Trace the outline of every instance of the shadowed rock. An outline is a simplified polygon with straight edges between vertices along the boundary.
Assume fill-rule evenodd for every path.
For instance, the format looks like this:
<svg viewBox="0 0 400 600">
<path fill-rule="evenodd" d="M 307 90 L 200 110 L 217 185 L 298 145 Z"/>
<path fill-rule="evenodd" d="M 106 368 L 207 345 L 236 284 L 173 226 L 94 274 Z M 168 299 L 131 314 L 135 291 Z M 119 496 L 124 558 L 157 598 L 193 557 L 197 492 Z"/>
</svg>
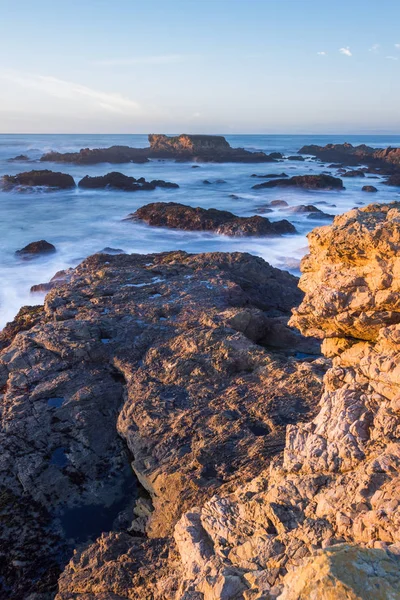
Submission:
<svg viewBox="0 0 400 600">
<path fill-rule="evenodd" d="M 31 256 L 49 254 L 55 253 L 56 249 L 54 245 L 44 240 L 33 242 L 21 249 L 16 251 L 15 254 L 21 256 Z"/>
<path fill-rule="evenodd" d="M 265 218 L 259 216 L 247 217 L 239 217 L 230 212 L 213 209 L 196 208 L 176 203 L 163 203 L 159 202 L 146 205 L 127 217 L 128 220 L 141 220 L 152 226 L 163 227 L 193 231 L 209 231 L 224 235 L 237 236 L 275 236 L 287 233 L 296 233 L 295 227 L 286 220 L 272 222 Z"/>
<path fill-rule="evenodd" d="M 288 175 L 284 173 L 279 174 L 271 173 L 269 174 L 262 175 L 252 174 L 251 177 L 256 178 L 270 178 L 268 179 L 277 178 L 283 178 L 288 177 Z"/>
<path fill-rule="evenodd" d="M 378 192 L 378 190 L 375 186 L 369 185 L 367 185 L 362 187 L 362 191 L 372 193 Z"/>
<path fill-rule="evenodd" d="M 296 176 L 286 179 L 276 179 L 255 185 L 252 189 L 258 189 L 278 187 L 298 187 L 306 189 L 344 189 L 342 180 L 329 175 L 308 175 Z"/>
<path fill-rule="evenodd" d="M 59 172 L 54 172 L 50 170 L 32 170 L 34 171 L 24 172 L 13 176 L 9 175 L 4 175 L 2 178 L 2 184 L 5 189 L 12 188 L 19 186 L 32 187 L 41 186 L 58 189 L 66 189 L 75 187 L 75 183 L 73 178 L 71 175 Z"/>
<path fill-rule="evenodd" d="M 78 186 L 87 189 L 103 189 L 107 188 L 118 189 L 126 191 L 154 190 L 156 187 L 171 188 L 179 188 L 179 184 L 164 181 L 162 180 L 155 180 L 148 182 L 142 177 L 138 179 L 130 176 L 127 176 L 119 172 L 112 172 L 102 176 L 96 176 L 92 177 L 87 175 L 79 181 Z"/>
</svg>

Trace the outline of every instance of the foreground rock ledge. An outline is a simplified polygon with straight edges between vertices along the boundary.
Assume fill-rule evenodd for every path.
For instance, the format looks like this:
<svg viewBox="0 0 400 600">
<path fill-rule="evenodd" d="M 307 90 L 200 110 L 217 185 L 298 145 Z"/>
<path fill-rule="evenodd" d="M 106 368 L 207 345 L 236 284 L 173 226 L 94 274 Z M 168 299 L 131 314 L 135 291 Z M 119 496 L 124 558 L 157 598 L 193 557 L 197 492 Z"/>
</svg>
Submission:
<svg viewBox="0 0 400 600">
<path fill-rule="evenodd" d="M 225 493 L 223 488 L 203 504 L 197 503 L 176 524 L 174 535 L 180 559 L 172 550 L 164 559 L 157 553 L 157 582 L 148 577 L 148 585 L 137 589 L 146 598 L 184 600 L 256 600 L 305 600 L 313 597 L 323 600 L 371 599 L 388 600 L 400 597 L 399 567 L 400 541 L 400 316 L 399 306 L 400 266 L 400 203 L 373 205 L 335 218 L 333 225 L 317 229 L 309 235 L 310 255 L 303 260 L 301 284 L 306 296 L 290 322 L 306 334 L 324 338 L 323 351 L 334 363 L 325 376 L 319 414 L 310 422 L 287 425 L 285 449 L 249 483 L 240 485 L 233 493 Z M 60 580 L 59 600 L 84 599 L 89 593 L 94 599 L 133 598 L 138 570 L 132 575 L 136 547 L 130 540 L 107 536 L 76 555 Z M 124 544 L 122 555 L 117 544 Z"/>
<path fill-rule="evenodd" d="M 93 255 L 71 272 L 47 296 L 43 307 L 26 308 L 3 333 L 0 374 L 2 416 L 0 438 L 0 559 L 3 566 L 0 593 L 14 600 L 36 593 L 54 594 L 59 572 L 77 546 L 76 573 L 80 579 L 81 559 L 87 561 L 84 578 L 89 574 L 89 582 L 69 582 L 69 568 L 60 584 L 61 593 L 77 597 L 84 590 L 98 598 L 152 598 L 162 574 L 167 575 L 173 563 L 181 573 L 176 548 L 170 534 L 184 512 L 207 501 L 220 489 L 227 493 L 260 474 L 273 456 L 283 448 L 286 424 L 310 419 L 315 413 L 324 370 L 324 360 L 297 360 L 296 353 L 318 354 L 318 345 L 286 327 L 291 308 L 302 300 L 296 278 L 251 255 L 214 253 L 191 256 L 179 251 L 157 255 Z M 179 583 L 175 574 L 162 590 L 166 598 Z M 101 561 L 114 561 L 114 566 L 101 568 Z"/>
</svg>

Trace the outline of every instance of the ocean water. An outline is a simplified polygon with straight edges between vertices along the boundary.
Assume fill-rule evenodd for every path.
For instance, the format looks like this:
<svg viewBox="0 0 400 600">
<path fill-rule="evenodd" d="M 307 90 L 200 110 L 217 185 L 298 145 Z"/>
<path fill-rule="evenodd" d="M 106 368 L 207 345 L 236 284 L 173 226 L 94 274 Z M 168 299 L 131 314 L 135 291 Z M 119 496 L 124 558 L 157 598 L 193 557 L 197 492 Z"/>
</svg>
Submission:
<svg viewBox="0 0 400 600">
<path fill-rule="evenodd" d="M 257 164 L 200 164 L 200 168 L 192 169 L 192 163 L 155 160 L 143 165 L 132 164 L 83 166 L 34 162 L 47 150 L 76 151 L 82 148 L 107 147 L 116 144 L 142 147 L 147 145 L 147 135 L 0 135 L 0 176 L 28 170 L 46 168 L 71 174 L 77 183 L 84 175 L 102 175 L 114 170 L 136 177 L 144 176 L 147 180 L 162 179 L 178 183 L 179 189 L 160 189 L 132 193 L 106 190 L 97 191 L 76 189 L 64 191 L 34 192 L 0 191 L 0 328 L 13 318 L 22 305 L 43 303 L 44 294 L 30 293 L 31 285 L 48 281 L 57 271 L 76 265 L 84 258 L 107 247 L 117 248 L 129 253 L 146 253 L 180 249 L 189 252 L 224 251 L 241 251 L 259 255 L 273 265 L 299 275 L 299 261 L 307 251 L 307 233 L 316 226 L 325 225 L 326 221 L 311 220 L 304 214 L 294 214 L 281 208 L 264 215 L 272 220 L 287 218 L 295 225 L 299 234 L 274 238 L 234 238 L 208 233 L 186 232 L 155 228 L 122 220 L 130 213 L 150 202 L 173 201 L 194 206 L 227 210 L 241 216 L 260 214 L 260 209 L 273 200 L 285 200 L 291 207 L 302 204 L 314 204 L 329 214 L 340 214 L 352 208 L 374 202 L 389 202 L 400 198 L 400 189 L 383 185 L 381 179 L 345 178 L 346 191 L 309 191 L 286 189 L 253 190 L 252 186 L 264 180 L 249 177 L 253 174 L 286 172 L 289 176 L 327 171 L 326 166 L 312 160 Z M 400 136 L 225 135 L 231 146 L 268 152 L 279 151 L 288 156 L 295 153 L 305 144 L 318 144 L 350 142 L 354 144 L 365 143 L 375 147 L 400 146 Z M 53 255 L 28 261 L 17 258 L 14 252 L 29 243 L 41 239 L 53 243 L 58 251 Z M 368 194 L 360 190 L 367 182 L 378 187 L 378 193 Z M 7 159 L 25 153 L 30 161 L 13 163 Z M 203 180 L 210 180 L 212 185 L 204 185 Z M 226 183 L 215 183 L 220 178 Z M 230 198 L 233 193 L 238 199 Z"/>
</svg>

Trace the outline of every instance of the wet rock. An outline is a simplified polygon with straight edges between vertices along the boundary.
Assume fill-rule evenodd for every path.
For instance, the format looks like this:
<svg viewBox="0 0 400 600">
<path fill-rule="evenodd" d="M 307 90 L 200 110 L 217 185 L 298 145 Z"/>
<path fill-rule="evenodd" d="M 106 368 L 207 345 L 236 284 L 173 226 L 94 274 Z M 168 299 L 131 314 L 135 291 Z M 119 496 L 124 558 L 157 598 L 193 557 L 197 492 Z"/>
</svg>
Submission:
<svg viewBox="0 0 400 600">
<path fill-rule="evenodd" d="M 314 205 L 297 205 L 299 206 L 292 207 L 288 209 L 290 212 L 302 214 L 300 213 L 307 213 L 307 219 L 324 220 L 334 220 L 334 215 L 329 214 L 322 211 Z"/>
<path fill-rule="evenodd" d="M 24 162 L 29 161 L 29 157 L 26 155 L 19 155 L 9 159 L 8 158 L 8 162 Z"/>
<path fill-rule="evenodd" d="M 299 154 L 308 154 L 327 162 L 341 163 L 343 165 L 355 166 L 361 163 L 371 165 L 372 167 L 391 168 L 398 168 L 400 165 L 400 148 L 395 148 L 389 147 L 385 149 L 373 148 L 364 144 L 354 146 L 348 143 L 342 144 L 328 144 L 325 146 L 312 145 L 304 146 L 299 150 Z"/>
<path fill-rule="evenodd" d="M 365 172 L 360 169 L 356 169 L 348 171 L 347 171 L 342 174 L 342 177 L 346 177 L 350 178 L 355 177 L 365 177 Z"/>
<path fill-rule="evenodd" d="M 375 186 L 369 185 L 367 185 L 362 187 L 362 191 L 367 192 L 373 193 L 378 192 L 377 188 Z"/>
<path fill-rule="evenodd" d="M 28 244 L 28 245 L 21 249 L 16 251 L 15 254 L 23 257 L 25 256 L 30 257 L 38 255 L 42 255 L 55 253 L 56 249 L 54 245 L 50 243 L 45 240 L 39 240 L 41 241 L 32 242 Z"/>
<path fill-rule="evenodd" d="M 152 203 L 142 207 L 126 218 L 130 220 L 141 220 L 152 226 L 173 228 L 194 231 L 210 231 L 224 235 L 237 236 L 271 236 L 297 232 L 294 226 L 286 220 L 271 222 L 267 219 L 258 216 L 248 217 L 239 217 L 230 212 L 213 209 L 196 208 L 176 203 Z"/>
<path fill-rule="evenodd" d="M 400 173 L 398 174 L 394 174 L 390 176 L 389 177 L 386 181 L 382 182 L 385 183 L 387 185 L 399 187 L 397 186 L 400 186 Z"/>
<path fill-rule="evenodd" d="M 289 156 L 288 155 L 287 160 L 296 161 L 305 161 L 305 158 L 303 156 L 299 155 L 292 155 L 294 156 Z"/>
<path fill-rule="evenodd" d="M 277 207 L 287 207 L 288 205 L 288 203 L 284 200 L 274 200 L 269 203 L 268 202 L 268 206 L 276 208 Z"/>
<path fill-rule="evenodd" d="M 278 152 L 273 152 L 269 154 L 269 157 L 276 160 L 279 160 L 284 158 L 282 153 Z"/>
<path fill-rule="evenodd" d="M 29 188 L 32 187 L 45 187 L 57 189 L 66 189 L 75 187 L 75 183 L 72 176 L 64 173 L 56 172 L 49 170 L 32 170 L 34 171 L 24 172 L 13 176 L 9 175 L 4 175 L 2 178 L 2 185 L 5 189 L 9 189 L 21 186 Z"/>
<path fill-rule="evenodd" d="M 301 176 L 296 176 L 286 179 L 276 179 L 255 185 L 252 189 L 260 189 L 278 187 L 298 187 L 306 189 L 344 189 L 342 180 L 328 175 L 303 175 Z"/>
<path fill-rule="evenodd" d="M 99 253 L 115 255 L 120 254 L 125 254 L 125 251 L 121 249 L 117 248 L 106 247 L 99 251 Z"/>
<path fill-rule="evenodd" d="M 283 178 L 288 177 L 288 175 L 284 173 L 278 174 L 275 173 L 272 173 L 263 175 L 252 174 L 251 177 L 256 178 L 266 178 L 270 179 L 275 178 Z"/>
<path fill-rule="evenodd" d="M 91 189 L 107 189 L 105 188 L 118 189 L 128 191 L 153 190 L 157 187 L 168 188 L 179 188 L 179 184 L 164 181 L 162 180 L 155 180 L 148 182 L 142 177 L 138 179 L 123 174 L 119 172 L 112 172 L 102 176 L 86 176 L 78 182 L 78 186 L 82 188 Z"/>
<path fill-rule="evenodd" d="M 45 154 L 39 159 L 43 162 L 70 163 L 85 165 L 103 163 L 119 164 L 126 163 L 136 163 L 141 164 L 149 162 L 145 149 L 132 148 L 127 146 L 113 146 L 108 148 L 104 148 L 92 149 L 88 148 L 82 149 L 78 152 L 73 152 L 63 153 L 52 151 Z"/>
</svg>

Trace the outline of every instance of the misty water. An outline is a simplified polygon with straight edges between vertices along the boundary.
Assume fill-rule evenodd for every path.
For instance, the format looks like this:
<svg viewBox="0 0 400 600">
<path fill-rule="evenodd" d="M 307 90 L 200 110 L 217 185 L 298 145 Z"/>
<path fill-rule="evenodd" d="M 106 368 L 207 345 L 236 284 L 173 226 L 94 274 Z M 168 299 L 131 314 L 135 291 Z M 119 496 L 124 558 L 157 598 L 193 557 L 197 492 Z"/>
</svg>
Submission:
<svg viewBox="0 0 400 600">
<path fill-rule="evenodd" d="M 313 204 L 325 212 L 335 215 L 372 202 L 389 202 L 400 198 L 400 189 L 382 185 L 383 178 L 344 178 L 345 191 L 308 191 L 278 188 L 253 190 L 252 186 L 264 180 L 251 178 L 251 174 L 284 173 L 289 175 L 314 174 L 326 171 L 335 176 L 336 171 L 311 159 L 301 162 L 285 160 L 277 163 L 251 164 L 200 164 L 193 169 L 194 163 L 155 160 L 142 165 L 134 164 L 82 166 L 36 162 L 45 151 L 76 151 L 82 148 L 108 147 L 115 144 L 139 147 L 148 146 L 146 135 L 0 135 L 0 175 L 45 168 L 71 174 L 77 183 L 84 175 L 102 175 L 112 171 L 119 171 L 130 176 L 171 181 L 179 184 L 179 189 L 160 189 L 132 193 L 112 190 L 87 190 L 79 189 L 45 192 L 0 191 L 0 327 L 13 318 L 22 305 L 43 303 L 44 294 L 30 293 L 31 285 L 48 281 L 59 270 L 75 266 L 86 257 L 107 247 L 121 249 L 129 253 L 149 253 L 180 249 L 188 252 L 227 251 L 249 252 L 261 256 L 273 265 L 299 275 L 299 261 L 307 251 L 306 235 L 311 229 L 328 222 L 308 219 L 306 214 L 292 214 L 289 209 L 300 204 Z M 264 215 L 273 221 L 287 217 L 295 226 L 299 234 L 273 238 L 229 237 L 212 234 L 162 229 L 122 220 L 130 213 L 149 202 L 172 201 L 195 206 L 228 210 L 240 216 L 262 215 L 262 208 L 273 200 L 285 200 L 289 206 Z M 243 147 L 251 151 L 281 152 L 288 156 L 296 153 L 302 145 L 350 142 L 354 144 L 365 143 L 375 147 L 400 146 L 400 136 L 310 136 L 226 135 L 232 147 Z M 15 251 L 34 241 L 42 239 L 52 242 L 58 250 L 54 255 L 27 261 L 16 256 Z M 379 193 L 369 194 L 361 191 L 362 185 L 376 185 Z M 24 153 L 31 160 L 24 162 L 7 162 L 10 158 Z"/>
</svg>

